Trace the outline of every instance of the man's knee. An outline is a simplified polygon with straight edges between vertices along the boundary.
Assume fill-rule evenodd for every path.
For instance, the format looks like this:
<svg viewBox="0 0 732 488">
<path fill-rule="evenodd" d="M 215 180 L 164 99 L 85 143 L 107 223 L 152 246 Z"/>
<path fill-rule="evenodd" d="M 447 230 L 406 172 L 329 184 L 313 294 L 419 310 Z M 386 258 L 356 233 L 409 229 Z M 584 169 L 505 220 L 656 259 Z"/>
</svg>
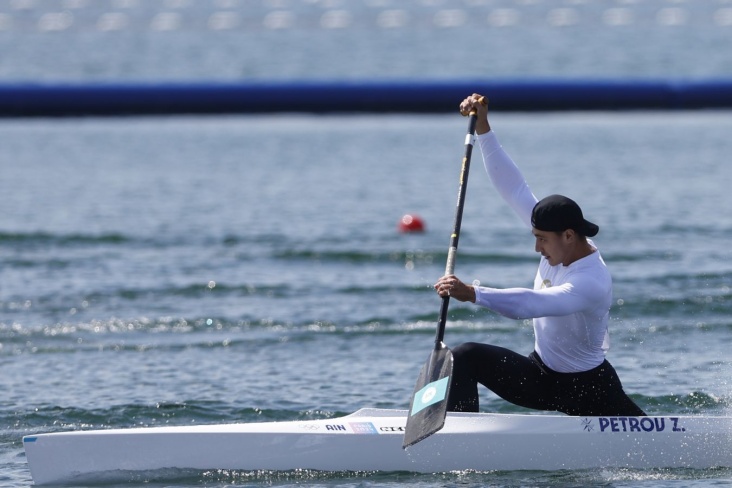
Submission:
<svg viewBox="0 0 732 488">
<path fill-rule="evenodd" d="M 451 349 L 452 354 L 455 362 L 462 361 L 469 361 L 476 353 L 481 345 L 480 343 L 472 342 L 466 342 L 458 345 Z"/>
<path fill-rule="evenodd" d="M 466 342 L 460 344 L 452 349 L 453 353 L 462 354 L 469 354 L 487 345 L 481 343 L 475 342 Z"/>
</svg>

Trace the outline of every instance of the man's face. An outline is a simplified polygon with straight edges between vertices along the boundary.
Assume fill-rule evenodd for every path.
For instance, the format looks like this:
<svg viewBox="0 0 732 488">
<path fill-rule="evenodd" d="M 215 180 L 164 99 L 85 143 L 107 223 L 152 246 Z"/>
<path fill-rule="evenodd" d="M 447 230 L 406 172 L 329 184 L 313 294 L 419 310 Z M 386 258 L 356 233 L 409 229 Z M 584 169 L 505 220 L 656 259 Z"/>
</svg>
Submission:
<svg viewBox="0 0 732 488">
<path fill-rule="evenodd" d="M 532 232 L 535 237 L 535 251 L 542 254 L 548 261 L 551 267 L 561 263 L 565 264 L 569 264 L 570 253 L 571 249 L 570 244 L 575 231 L 567 230 L 560 233 L 549 231 L 542 231 L 534 228 Z"/>
</svg>

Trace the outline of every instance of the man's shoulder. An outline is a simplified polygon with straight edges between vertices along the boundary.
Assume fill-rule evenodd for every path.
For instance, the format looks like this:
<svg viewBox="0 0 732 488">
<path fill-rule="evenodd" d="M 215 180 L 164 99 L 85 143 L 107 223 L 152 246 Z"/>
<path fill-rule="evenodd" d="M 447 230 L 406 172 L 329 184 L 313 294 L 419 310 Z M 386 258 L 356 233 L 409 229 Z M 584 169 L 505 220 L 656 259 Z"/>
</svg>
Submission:
<svg viewBox="0 0 732 488">
<path fill-rule="evenodd" d="M 556 285 L 563 283 L 569 283 L 576 286 L 598 288 L 610 288 L 612 285 L 612 279 L 609 271 L 597 250 L 595 252 L 573 263 L 569 266 L 565 266 L 561 264 L 555 266 L 551 266 L 543 258 L 540 268 L 540 273 L 543 278 L 549 279 Z"/>
<path fill-rule="evenodd" d="M 579 262 L 579 266 L 572 269 L 567 277 L 568 281 L 572 282 L 577 285 L 600 292 L 606 291 L 612 289 L 612 279 L 609 271 L 598 251 L 595 252 Z"/>
</svg>

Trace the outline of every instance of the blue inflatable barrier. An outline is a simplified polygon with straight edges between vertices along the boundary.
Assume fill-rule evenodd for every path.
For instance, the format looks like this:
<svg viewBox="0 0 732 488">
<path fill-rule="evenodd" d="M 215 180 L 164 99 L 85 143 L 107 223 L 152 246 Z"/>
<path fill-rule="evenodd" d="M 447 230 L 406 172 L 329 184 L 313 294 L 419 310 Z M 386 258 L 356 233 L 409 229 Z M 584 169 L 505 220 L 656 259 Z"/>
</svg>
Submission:
<svg viewBox="0 0 732 488">
<path fill-rule="evenodd" d="M 492 110 L 516 111 L 675 109 L 732 108 L 732 80 L 680 81 L 676 80 L 565 80 L 495 81 L 474 80 L 461 82 L 439 81 L 328 81 L 223 83 L 121 83 L 75 84 L 0 84 L 0 116 L 96 116 L 101 115 L 308 112 L 312 113 L 389 112 L 447 112 L 456 110 L 460 101 L 468 94 L 477 92 L 489 95 Z"/>
</svg>

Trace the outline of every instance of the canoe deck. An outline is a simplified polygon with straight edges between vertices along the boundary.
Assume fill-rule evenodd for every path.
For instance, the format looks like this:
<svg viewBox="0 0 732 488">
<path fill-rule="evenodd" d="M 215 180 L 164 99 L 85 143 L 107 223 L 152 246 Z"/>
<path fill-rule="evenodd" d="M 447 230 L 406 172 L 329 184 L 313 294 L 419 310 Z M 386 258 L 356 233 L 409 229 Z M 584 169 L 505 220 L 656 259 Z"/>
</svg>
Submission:
<svg viewBox="0 0 732 488">
<path fill-rule="evenodd" d="M 63 432 L 26 436 L 23 441 L 33 480 L 38 485 L 73 481 L 78 484 L 96 479 L 125 478 L 135 473 L 169 469 L 188 470 L 262 470 L 285 471 L 299 469 L 330 471 L 402 471 L 419 472 L 586 469 L 603 467 L 632 468 L 695 468 L 732 467 L 732 417 L 672 416 L 642 417 L 576 417 L 553 415 L 521 415 L 478 413 L 449 413 L 442 431 L 405 450 L 401 449 L 407 412 L 403 410 L 362 409 L 344 417 L 307 421 L 270 422 Z"/>
</svg>

